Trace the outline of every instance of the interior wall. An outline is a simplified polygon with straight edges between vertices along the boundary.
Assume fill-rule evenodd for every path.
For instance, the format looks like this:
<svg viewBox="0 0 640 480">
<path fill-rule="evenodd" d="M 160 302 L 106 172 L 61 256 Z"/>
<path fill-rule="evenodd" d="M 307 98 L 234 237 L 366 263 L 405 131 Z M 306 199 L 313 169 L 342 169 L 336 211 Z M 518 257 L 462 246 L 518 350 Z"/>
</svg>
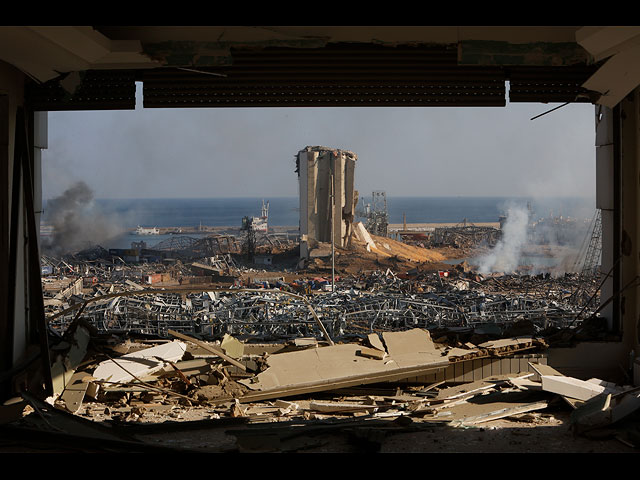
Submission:
<svg viewBox="0 0 640 480">
<path fill-rule="evenodd" d="M 602 210 L 602 274 L 607 276 L 601 291 L 601 305 L 605 305 L 601 313 L 607 320 L 610 330 L 620 334 L 621 342 L 617 343 L 617 348 L 597 349 L 593 358 L 603 367 L 609 365 L 627 371 L 633 367 L 634 359 L 640 356 L 640 297 L 638 289 L 640 283 L 640 87 L 636 89 L 612 109 L 596 106 L 596 206 Z"/>
<path fill-rule="evenodd" d="M 614 150 L 613 127 L 613 111 L 607 107 L 596 106 L 595 111 L 596 139 L 596 207 L 601 210 L 602 230 L 602 250 L 601 275 L 606 276 L 601 291 L 601 298 L 605 300 L 611 297 L 614 291 L 613 273 L 615 261 L 613 236 L 615 211 L 614 196 Z M 606 318 L 610 329 L 614 330 L 614 303 L 609 303 L 601 312 L 602 316 Z"/>
<path fill-rule="evenodd" d="M 26 323 L 25 319 L 26 293 L 24 278 L 24 269 L 19 267 L 14 271 L 10 271 L 9 262 L 12 186 L 14 149 L 15 145 L 15 123 L 17 108 L 23 104 L 24 92 L 24 75 L 12 66 L 0 61 L 0 95 L 2 106 L 0 110 L 0 210 L 0 234 L 2 238 L 0 245 L 2 260 L 0 272 L 0 374 L 7 372 L 26 349 Z M 13 304 L 16 314 L 10 319 L 10 284 L 15 285 L 15 300 Z M 5 395 L 10 387 L 3 374 L 0 378 L 0 391 Z M 18 251 L 18 265 L 24 265 L 24 252 Z M 19 207 L 18 225 L 22 225 L 23 221 L 22 214 L 23 210 Z"/>
<path fill-rule="evenodd" d="M 40 260 L 38 246 L 38 226 L 35 212 L 40 211 L 41 183 L 39 168 L 40 149 L 46 146 L 46 122 L 42 122 L 43 114 L 36 116 L 24 105 L 24 90 L 25 76 L 10 65 L 0 62 L 0 213 L 1 250 L 0 287 L 0 402 L 24 390 L 51 392 L 49 354 L 40 281 Z"/>
<path fill-rule="evenodd" d="M 621 205 L 620 218 L 620 256 L 621 260 L 620 283 L 620 313 L 624 346 L 631 355 L 638 355 L 640 342 L 640 297 L 638 293 L 640 266 L 640 230 L 638 223 L 640 210 L 640 88 L 637 88 L 620 103 L 620 201 Z"/>
</svg>

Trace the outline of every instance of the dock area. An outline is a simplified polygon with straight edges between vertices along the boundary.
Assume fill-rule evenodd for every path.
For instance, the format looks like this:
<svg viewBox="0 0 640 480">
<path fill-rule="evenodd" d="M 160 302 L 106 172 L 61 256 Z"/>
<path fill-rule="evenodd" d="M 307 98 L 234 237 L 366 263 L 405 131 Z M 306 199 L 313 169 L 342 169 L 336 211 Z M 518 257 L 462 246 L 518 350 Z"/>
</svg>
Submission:
<svg viewBox="0 0 640 480">
<path fill-rule="evenodd" d="M 461 221 L 456 223 L 417 223 L 397 224 L 389 224 L 388 227 L 389 232 L 400 233 L 404 230 L 412 232 L 419 232 L 424 231 L 426 232 L 435 230 L 437 228 L 445 228 L 461 226 Z M 466 226 L 489 227 L 500 229 L 500 222 L 468 222 Z"/>
<path fill-rule="evenodd" d="M 154 234 L 148 234 L 149 236 L 173 234 L 185 235 L 202 234 L 226 234 L 232 232 L 238 233 L 241 229 L 241 226 L 211 226 L 199 225 L 197 226 L 186 226 L 164 227 L 155 227 L 158 233 Z M 272 233 L 281 233 L 295 231 L 299 230 L 297 226 L 269 226 L 269 231 Z M 132 228 L 129 232 L 132 234 L 136 234 L 136 228 Z"/>
</svg>

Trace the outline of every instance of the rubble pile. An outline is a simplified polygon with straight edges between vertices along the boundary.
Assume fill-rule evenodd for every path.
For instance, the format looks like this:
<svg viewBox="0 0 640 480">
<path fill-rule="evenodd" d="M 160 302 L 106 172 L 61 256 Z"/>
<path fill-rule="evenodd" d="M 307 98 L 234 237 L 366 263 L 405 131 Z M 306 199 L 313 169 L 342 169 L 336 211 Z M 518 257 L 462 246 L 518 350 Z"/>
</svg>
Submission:
<svg viewBox="0 0 640 480">
<path fill-rule="evenodd" d="M 456 430 L 476 429 L 502 421 L 513 424 L 556 425 L 556 414 L 568 419 L 567 429 L 590 438 L 617 438 L 632 449 L 636 444 L 620 425 L 632 425 L 634 414 L 640 407 L 639 389 L 596 379 L 582 380 L 564 375 L 547 365 L 544 355 L 545 343 L 532 337 L 518 337 L 456 347 L 433 339 L 427 330 L 419 329 L 371 334 L 358 341 L 333 344 L 306 337 L 279 343 L 246 343 L 226 334 L 221 341 L 207 341 L 169 329 L 169 339 L 119 338 L 98 332 L 90 325 L 78 319 L 51 350 L 55 353 L 53 366 L 55 395 L 44 403 L 24 394 L 18 427 L 68 431 L 90 442 L 100 438 L 102 448 L 125 448 L 132 452 L 154 447 L 204 451 L 296 451 L 336 444 L 336 436 L 356 451 L 379 451 L 393 435 L 433 433 L 435 427 Z M 227 442 L 219 445 L 213 441 L 222 428 Z M 168 432 L 185 433 L 181 441 Z M 11 432 L 19 439 L 20 429 Z M 96 424 L 88 428 L 87 419 Z"/>
<path fill-rule="evenodd" d="M 307 424 L 307 432 L 368 438 L 373 424 L 381 433 L 372 443 L 381 449 L 381 439 L 400 432 L 422 432 L 435 427 L 467 428 L 503 419 L 521 422 L 550 417 L 546 412 L 560 404 L 571 410 L 570 427 L 584 436 L 631 417 L 640 406 L 637 389 L 596 379 L 584 380 L 565 376 L 545 364 L 547 347 L 570 344 L 577 339 L 601 339 L 606 329 L 598 315 L 598 281 L 577 274 L 551 275 L 496 274 L 479 275 L 464 262 L 450 269 L 424 259 L 411 265 L 411 256 L 424 254 L 417 247 L 402 246 L 407 263 L 395 263 L 401 268 L 359 269 L 354 273 L 340 272 L 335 278 L 307 270 L 291 274 L 259 272 L 228 254 L 203 257 L 186 261 L 135 263 L 114 257 L 97 248 L 61 260 L 43 256 L 43 287 L 50 331 L 54 395 L 43 404 L 24 396 L 35 415 L 23 415 L 22 422 L 35 422 L 46 411 L 50 423 L 53 410 L 121 428 L 203 422 L 208 426 L 237 426 L 227 432 L 236 440 L 230 451 L 296 451 L 309 445 L 293 440 L 289 425 Z M 378 238 L 366 252 L 380 259 L 399 258 L 397 242 Z M 277 443 L 262 442 L 264 424 L 274 426 L 265 434 Z M 137 437 L 132 451 L 149 447 Z"/>
</svg>

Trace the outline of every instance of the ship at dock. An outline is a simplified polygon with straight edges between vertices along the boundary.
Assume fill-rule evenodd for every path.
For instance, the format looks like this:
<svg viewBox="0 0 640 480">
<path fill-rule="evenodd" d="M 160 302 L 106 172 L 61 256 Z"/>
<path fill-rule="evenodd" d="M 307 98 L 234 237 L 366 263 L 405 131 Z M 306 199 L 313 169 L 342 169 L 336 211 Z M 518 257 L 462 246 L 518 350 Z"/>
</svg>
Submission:
<svg viewBox="0 0 640 480">
<path fill-rule="evenodd" d="M 135 231 L 132 232 L 132 234 L 139 235 L 159 235 L 160 233 L 159 229 L 156 227 L 149 227 L 149 228 L 138 225 Z"/>
</svg>

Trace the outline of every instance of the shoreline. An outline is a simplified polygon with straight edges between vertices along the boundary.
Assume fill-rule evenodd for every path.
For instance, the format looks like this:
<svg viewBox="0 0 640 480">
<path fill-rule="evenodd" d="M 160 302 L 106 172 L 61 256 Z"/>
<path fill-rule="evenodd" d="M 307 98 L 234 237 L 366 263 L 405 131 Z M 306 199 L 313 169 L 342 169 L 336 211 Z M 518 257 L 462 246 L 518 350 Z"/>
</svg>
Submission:
<svg viewBox="0 0 640 480">
<path fill-rule="evenodd" d="M 213 233 L 225 231 L 241 231 L 241 226 L 189 226 L 157 227 L 160 235 L 173 234 Z M 429 231 L 438 228 L 462 226 L 462 222 L 429 222 L 425 223 L 406 223 L 407 230 L 424 231 Z M 269 225 L 269 230 L 273 232 L 287 232 L 296 231 L 300 228 L 294 225 L 286 226 Z M 500 222 L 468 222 L 466 226 L 487 227 L 500 228 Z M 389 223 L 388 228 L 389 232 L 395 232 L 404 230 L 404 224 L 398 223 Z M 132 228 L 126 231 L 134 233 L 136 229 Z M 155 236 L 153 234 L 145 236 Z M 145 227 L 149 229 L 154 227 Z"/>
<path fill-rule="evenodd" d="M 407 231 L 413 230 L 418 231 L 429 231 L 437 228 L 462 226 L 462 222 L 441 222 L 439 223 L 406 223 Z M 500 228 L 500 222 L 467 222 L 467 226 L 486 227 L 492 227 L 498 229 Z M 388 230 L 395 232 L 404 230 L 404 224 L 400 223 L 395 223 L 393 224 L 388 224 Z"/>
</svg>

